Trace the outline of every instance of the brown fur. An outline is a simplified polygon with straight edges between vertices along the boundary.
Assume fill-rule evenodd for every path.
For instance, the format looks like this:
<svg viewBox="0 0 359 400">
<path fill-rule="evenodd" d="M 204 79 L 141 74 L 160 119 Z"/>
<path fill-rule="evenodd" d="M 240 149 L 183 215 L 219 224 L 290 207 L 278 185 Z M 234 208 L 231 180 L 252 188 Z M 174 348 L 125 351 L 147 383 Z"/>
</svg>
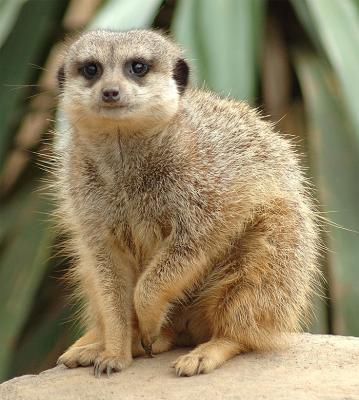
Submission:
<svg viewBox="0 0 359 400">
<path fill-rule="evenodd" d="M 248 105 L 201 90 L 184 88 L 185 73 L 181 52 L 170 40 L 152 31 L 133 31 L 122 33 L 99 31 L 85 34 L 69 47 L 65 57 L 61 106 L 70 128 L 60 135 L 56 149 L 58 162 L 56 187 L 59 201 L 59 213 L 72 238 L 72 249 L 78 259 L 73 272 L 78 291 L 86 303 L 84 312 L 87 333 L 59 358 L 67 367 L 94 364 L 96 374 L 126 368 L 136 356 L 152 349 L 154 353 L 169 350 L 174 344 L 199 346 L 173 364 L 178 375 L 187 376 L 210 371 L 241 351 L 270 349 L 282 342 L 288 333 L 298 330 L 307 310 L 318 272 L 316 264 L 318 243 L 315 215 L 306 183 L 291 142 L 280 135 Z M 118 110 L 102 109 L 99 97 L 100 90 L 108 84 L 118 84 L 125 107 Z M 151 69 L 144 78 L 130 79 L 123 71 L 124 62 L 132 57 L 151 58 Z M 78 64 L 88 58 L 99 60 L 103 66 L 103 75 L 90 85 L 78 72 Z"/>
</svg>

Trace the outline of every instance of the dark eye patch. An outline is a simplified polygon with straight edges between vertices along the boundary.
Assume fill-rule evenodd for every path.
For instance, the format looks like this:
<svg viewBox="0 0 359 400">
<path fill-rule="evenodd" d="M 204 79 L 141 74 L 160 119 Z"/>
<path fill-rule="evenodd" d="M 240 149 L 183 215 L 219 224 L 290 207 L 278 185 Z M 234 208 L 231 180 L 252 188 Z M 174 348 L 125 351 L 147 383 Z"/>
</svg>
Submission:
<svg viewBox="0 0 359 400">
<path fill-rule="evenodd" d="M 131 67 L 130 72 L 136 75 L 141 77 L 145 75 L 148 72 L 149 68 L 148 64 L 145 63 L 140 61 L 134 61 L 131 63 Z"/>
<path fill-rule="evenodd" d="M 138 82 L 140 82 L 140 79 L 146 75 L 147 75 L 150 70 L 151 70 L 153 66 L 153 62 L 139 57 L 140 58 L 134 58 L 126 61 L 124 67 L 127 74 Z"/>
<path fill-rule="evenodd" d="M 66 79 L 65 74 L 65 70 L 64 65 L 61 65 L 57 72 L 57 77 L 58 85 L 59 89 L 63 89 L 64 84 Z"/>
<path fill-rule="evenodd" d="M 92 79 L 97 75 L 98 69 L 97 65 L 92 63 L 88 64 L 85 65 L 85 66 L 81 68 L 81 72 L 83 76 L 87 79 Z"/>
<path fill-rule="evenodd" d="M 102 66 L 98 61 L 94 60 L 88 60 L 78 64 L 78 71 L 86 80 L 91 81 L 97 80 L 102 74 L 103 70 Z"/>
</svg>

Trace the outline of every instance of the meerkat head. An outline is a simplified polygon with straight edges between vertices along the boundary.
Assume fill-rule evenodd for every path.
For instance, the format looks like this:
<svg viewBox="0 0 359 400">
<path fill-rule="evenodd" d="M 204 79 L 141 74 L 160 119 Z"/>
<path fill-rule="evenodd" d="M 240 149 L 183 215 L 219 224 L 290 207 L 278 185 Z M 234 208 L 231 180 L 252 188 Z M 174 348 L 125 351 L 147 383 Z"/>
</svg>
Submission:
<svg viewBox="0 0 359 400">
<path fill-rule="evenodd" d="M 83 34 L 68 48 L 63 65 L 58 72 L 58 79 L 62 94 L 62 106 L 70 122 L 86 120 L 93 126 L 98 124 L 102 127 L 107 124 L 114 124 L 119 127 L 135 127 L 166 123 L 174 116 L 178 109 L 181 97 L 185 90 L 188 81 L 189 69 L 187 64 L 184 60 L 180 49 L 171 41 L 160 34 L 153 31 L 143 30 L 134 30 L 125 32 L 99 31 L 94 31 Z"/>
</svg>

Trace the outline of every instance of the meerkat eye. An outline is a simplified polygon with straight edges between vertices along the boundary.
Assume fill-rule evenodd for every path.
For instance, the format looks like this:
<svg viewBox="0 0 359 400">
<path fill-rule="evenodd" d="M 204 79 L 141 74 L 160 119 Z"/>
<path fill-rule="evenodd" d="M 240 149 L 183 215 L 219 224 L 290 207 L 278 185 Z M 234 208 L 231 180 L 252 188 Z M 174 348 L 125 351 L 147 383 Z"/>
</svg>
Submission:
<svg viewBox="0 0 359 400">
<path fill-rule="evenodd" d="M 86 64 L 80 68 L 80 72 L 86 79 L 90 80 L 97 76 L 99 72 L 99 66 L 95 63 L 91 62 Z"/>
<path fill-rule="evenodd" d="M 141 77 L 145 75 L 148 71 L 149 68 L 147 64 L 139 61 L 133 61 L 131 65 L 131 69 L 130 71 L 131 73 Z"/>
</svg>

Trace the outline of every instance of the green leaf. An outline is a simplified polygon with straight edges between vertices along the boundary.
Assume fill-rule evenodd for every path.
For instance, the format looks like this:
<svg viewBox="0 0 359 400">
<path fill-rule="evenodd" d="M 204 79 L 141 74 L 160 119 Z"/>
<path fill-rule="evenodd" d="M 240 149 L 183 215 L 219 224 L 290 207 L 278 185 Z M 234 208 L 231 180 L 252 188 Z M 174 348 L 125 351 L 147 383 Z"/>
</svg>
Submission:
<svg viewBox="0 0 359 400">
<path fill-rule="evenodd" d="M 1 0 L 0 3 L 0 47 L 1 47 L 13 27 L 19 12 L 22 6 L 27 0 Z"/>
<path fill-rule="evenodd" d="M 194 84 L 202 82 L 206 80 L 205 73 L 205 66 L 204 61 L 200 55 L 200 47 L 197 39 L 196 20 L 196 4 L 198 4 L 197 0 L 188 0 L 184 1 L 178 1 L 171 29 L 176 39 L 182 46 L 185 50 L 185 54 L 188 60 L 190 61 L 192 69 L 194 69 L 194 73 L 192 73 L 191 80 Z"/>
<path fill-rule="evenodd" d="M 45 273 L 54 233 L 47 229 L 46 217 L 50 210 L 50 204 L 35 193 L 24 199 L 22 208 L 18 210 L 19 218 L 22 222 L 17 228 L 13 238 L 5 249 L 1 256 L 0 283 L 0 319 L 1 323 L 0 338 L 0 380 L 6 376 L 8 366 L 16 341 L 31 308 L 34 296 Z"/>
<path fill-rule="evenodd" d="M 320 40 L 318 36 L 317 30 L 311 14 L 306 2 L 302 0 L 290 0 L 300 21 L 306 30 L 309 37 L 312 41 L 315 46 L 321 51 L 322 51 Z"/>
<path fill-rule="evenodd" d="M 26 1 L 21 9 L 15 24 L 6 41 L 0 49 L 0 161 L 0 168 L 2 165 L 7 151 L 10 147 L 14 136 L 15 130 L 19 123 L 19 119 L 23 114 L 25 108 L 24 95 L 24 91 L 20 90 L 22 85 L 28 84 L 34 74 L 34 68 L 31 64 L 37 65 L 41 62 L 44 50 L 48 44 L 49 38 L 49 34 L 54 30 L 59 16 L 63 12 L 66 2 L 46 1 L 35 1 Z"/>
<path fill-rule="evenodd" d="M 90 29 L 109 29 L 126 30 L 136 28 L 145 28 L 150 27 L 162 1 L 163 0 L 108 0 L 106 3 L 89 26 Z"/>
<path fill-rule="evenodd" d="M 256 95 L 258 75 L 260 47 L 262 33 L 264 6 L 263 0 L 230 0 L 224 1 L 214 0 L 181 1 L 176 12 L 173 27 L 175 36 L 185 49 L 189 49 L 188 57 L 192 60 L 200 78 L 197 82 L 205 81 L 209 88 L 226 95 L 253 101 Z"/>
<path fill-rule="evenodd" d="M 11 365 L 9 376 L 17 376 L 28 373 L 38 373 L 45 369 L 53 367 L 63 348 L 71 345 L 76 340 L 70 333 L 70 322 L 66 325 L 63 321 L 69 321 L 73 316 L 73 311 L 68 307 L 64 307 L 57 297 L 53 297 L 49 308 L 42 306 L 41 310 L 43 314 L 32 321 L 28 331 L 15 350 Z M 46 283 L 49 283 L 47 279 Z"/>
<path fill-rule="evenodd" d="M 359 258 L 358 233 L 349 230 L 359 231 L 359 208 L 358 204 L 359 190 L 357 171 L 359 171 L 359 158 L 358 149 L 355 145 L 356 139 L 355 131 L 344 107 L 333 73 L 327 65 L 315 56 L 300 52 L 295 56 L 295 65 L 304 97 L 308 117 L 309 131 L 308 137 L 311 151 L 311 158 L 319 189 L 321 203 L 327 213 L 326 218 L 347 229 L 330 227 L 330 247 L 329 260 L 332 266 L 332 276 L 329 277 L 335 303 L 334 318 L 335 333 L 359 335 L 359 322 L 357 316 L 357 306 L 359 299 L 359 271 L 357 264 Z"/>
<path fill-rule="evenodd" d="M 21 189 L 10 201 L 4 202 L 1 204 L 0 213 L 0 222 L 1 220 L 0 229 L 0 245 L 8 236 L 12 236 L 16 231 L 21 223 L 19 220 L 19 209 L 21 209 L 23 205 L 24 199 L 28 198 L 33 190 L 33 182 L 30 182 Z"/>
<path fill-rule="evenodd" d="M 336 73 L 341 84 L 344 94 L 343 99 L 348 109 L 356 131 L 356 144 L 359 149 L 359 115 L 357 101 L 359 90 L 358 57 L 359 51 L 359 13 L 356 4 L 350 0 L 306 0 L 307 8 L 311 16 L 313 22 L 312 27 L 316 29 L 322 46 Z"/>
</svg>

